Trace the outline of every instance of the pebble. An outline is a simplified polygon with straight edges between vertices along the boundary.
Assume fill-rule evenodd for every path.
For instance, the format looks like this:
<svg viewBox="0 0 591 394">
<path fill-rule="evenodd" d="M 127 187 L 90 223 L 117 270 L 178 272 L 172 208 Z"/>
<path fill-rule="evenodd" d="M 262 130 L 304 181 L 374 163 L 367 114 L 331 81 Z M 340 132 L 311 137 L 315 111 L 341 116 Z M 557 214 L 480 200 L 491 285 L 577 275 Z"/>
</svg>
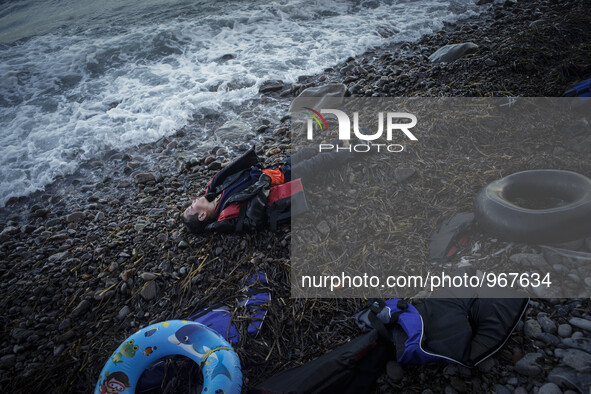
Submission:
<svg viewBox="0 0 591 394">
<path fill-rule="evenodd" d="M 557 332 L 559 336 L 565 338 L 565 337 L 569 337 L 572 333 L 573 330 L 571 325 L 564 323 L 566 324 L 560 324 L 558 327 Z"/>
<path fill-rule="evenodd" d="M 562 359 L 563 363 L 568 366 L 578 371 L 582 371 L 586 369 L 591 368 L 591 354 L 578 349 L 569 348 L 564 351 Z"/>
<path fill-rule="evenodd" d="M 155 282 L 154 281 L 150 281 L 144 286 L 140 292 L 141 297 L 148 301 L 153 299 L 156 297 L 157 293 L 157 286 Z"/>
<path fill-rule="evenodd" d="M 95 216 L 95 221 L 100 221 L 104 219 L 105 217 L 105 213 L 101 211 L 99 211 Z"/>
<path fill-rule="evenodd" d="M 552 383 L 546 383 L 539 389 L 538 394 L 562 394 L 562 391 L 556 384 Z"/>
<path fill-rule="evenodd" d="M 515 370 L 519 373 L 526 376 L 536 376 L 542 374 L 543 370 L 537 361 L 543 359 L 543 355 L 540 353 L 528 353 L 523 356 L 515 365 Z"/>
<path fill-rule="evenodd" d="M 323 220 L 316 225 L 317 230 L 323 235 L 326 235 L 330 233 L 330 229 L 329 224 L 325 221 Z"/>
<path fill-rule="evenodd" d="M 0 368 L 5 368 L 13 366 L 16 359 L 16 355 L 14 354 L 10 354 L 8 355 L 2 356 L 0 359 Z"/>
<path fill-rule="evenodd" d="M 509 390 L 506 386 L 499 384 L 495 384 L 493 387 L 493 392 L 497 394 L 511 394 L 511 390 Z"/>
<path fill-rule="evenodd" d="M 144 281 L 149 281 L 153 280 L 157 277 L 154 273 L 148 272 L 144 272 L 139 275 Z"/>
<path fill-rule="evenodd" d="M 455 44 L 446 45 L 440 48 L 435 52 L 429 56 L 429 60 L 433 63 L 448 62 L 452 62 L 456 60 L 465 55 L 473 53 L 478 50 L 478 45 L 470 42 L 465 43 Z"/>
<path fill-rule="evenodd" d="M 62 353 L 63 349 L 64 351 L 65 346 L 64 344 L 60 344 L 55 347 L 54 347 L 53 351 L 53 355 L 56 356 L 57 356 Z"/>
<path fill-rule="evenodd" d="M 537 316 L 537 319 L 543 331 L 547 333 L 554 334 L 557 332 L 557 327 L 555 322 L 548 317 L 547 313 L 540 312 Z"/>
<path fill-rule="evenodd" d="M 56 253 L 50 256 L 49 255 L 48 262 L 53 263 L 54 263 L 63 259 L 68 253 L 67 251 L 64 252 Z"/>
<path fill-rule="evenodd" d="M 178 245 L 178 248 L 181 249 L 185 249 L 189 248 L 189 244 L 185 241 L 183 240 L 181 240 Z"/>
<path fill-rule="evenodd" d="M 560 366 L 553 369 L 548 375 L 547 380 L 550 382 L 562 387 L 567 386 L 571 386 L 573 383 L 578 382 L 578 379 L 575 371 L 570 368 L 567 368 L 563 366 Z"/>
<path fill-rule="evenodd" d="M 59 331 L 64 331 L 68 330 L 71 326 L 71 322 L 70 318 L 65 317 L 59 325 L 58 328 Z"/>
<path fill-rule="evenodd" d="M 412 176 L 416 173 L 416 170 L 412 168 L 396 168 L 394 171 L 394 178 L 397 183 L 401 183 L 403 182 Z"/>
<path fill-rule="evenodd" d="M 591 320 L 588 320 L 576 317 L 574 317 L 568 320 L 571 325 L 587 331 L 591 331 Z"/>
<path fill-rule="evenodd" d="M 165 243 L 168 239 L 168 235 L 165 233 L 160 233 L 156 238 L 157 241 L 161 243 Z"/>
<path fill-rule="evenodd" d="M 567 346 L 571 348 L 579 349 L 591 354 L 591 338 L 566 338 L 561 342 L 566 346 Z"/>
<path fill-rule="evenodd" d="M 555 346 L 561 343 L 561 339 L 556 336 L 552 334 L 546 332 L 542 332 L 544 333 L 539 334 L 536 338 L 542 341 L 547 345 L 553 345 Z M 548 351 L 552 352 L 550 348 L 545 350 Z"/>
<path fill-rule="evenodd" d="M 134 180 L 136 184 L 144 184 L 150 182 L 155 181 L 156 178 L 154 173 L 150 172 L 140 172 L 142 173 L 138 173 L 134 176 Z"/>
<path fill-rule="evenodd" d="M 259 93 L 265 94 L 266 93 L 277 91 L 282 89 L 284 85 L 283 81 L 279 80 L 267 80 L 262 83 L 259 89 Z"/>
<path fill-rule="evenodd" d="M 584 336 L 583 332 L 577 331 L 575 332 L 571 335 L 572 340 L 573 339 L 583 338 Z"/>
<path fill-rule="evenodd" d="M 127 316 L 131 311 L 132 310 L 128 307 L 130 306 L 125 305 L 119 312 L 117 316 L 118 319 L 121 320 L 125 319 Z"/>
<path fill-rule="evenodd" d="M 131 182 L 129 180 L 125 179 L 123 180 L 122 180 L 115 186 L 118 188 L 126 188 L 130 186 L 131 184 Z"/>
<path fill-rule="evenodd" d="M 90 302 L 86 299 L 81 301 L 80 302 L 77 306 L 72 312 L 72 314 L 74 317 L 79 315 L 86 311 L 90 306 Z"/>
<path fill-rule="evenodd" d="M 532 338 L 536 338 L 542 333 L 542 329 L 540 325 L 537 320 L 531 319 L 529 319 L 525 322 L 524 327 L 524 334 L 529 337 Z"/>
<path fill-rule="evenodd" d="M 217 160 L 212 162 L 206 167 L 210 170 L 218 170 L 222 168 L 222 164 L 218 161 Z"/>
<path fill-rule="evenodd" d="M 394 361 L 389 361 L 386 366 L 386 372 L 389 378 L 393 380 L 394 382 L 398 382 L 402 380 L 404 376 L 404 371 L 400 364 L 398 362 Z"/>
<path fill-rule="evenodd" d="M 551 267 L 547 262 L 542 255 L 531 253 L 518 253 L 510 256 L 510 260 L 525 267 L 534 267 L 543 270 L 547 272 L 550 271 Z"/>
<path fill-rule="evenodd" d="M 68 215 L 66 219 L 67 222 L 72 223 L 77 222 L 85 218 L 85 213 L 80 211 L 76 211 L 78 212 L 74 212 Z"/>
</svg>

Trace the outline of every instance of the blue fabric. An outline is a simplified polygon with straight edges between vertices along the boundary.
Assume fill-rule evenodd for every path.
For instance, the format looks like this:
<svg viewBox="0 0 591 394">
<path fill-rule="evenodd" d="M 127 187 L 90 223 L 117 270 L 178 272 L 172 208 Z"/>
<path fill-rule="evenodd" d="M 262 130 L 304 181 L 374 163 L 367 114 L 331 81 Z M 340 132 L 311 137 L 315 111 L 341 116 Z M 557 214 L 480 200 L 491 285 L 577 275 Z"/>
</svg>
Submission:
<svg viewBox="0 0 591 394">
<path fill-rule="evenodd" d="M 247 331 L 250 336 L 255 337 L 258 333 L 268 310 L 261 307 L 271 300 L 270 293 L 261 287 L 260 291 L 252 290 L 257 288 L 257 284 L 267 284 L 268 282 L 265 272 L 261 271 L 253 275 L 249 279 L 249 283 L 247 288 L 251 293 L 251 295 L 240 297 L 239 305 L 243 306 L 250 312 L 250 316 L 252 320 L 249 325 Z"/>
<path fill-rule="evenodd" d="M 264 319 L 268 311 L 258 304 L 264 304 L 271 300 L 270 294 L 264 289 L 256 290 L 259 284 L 268 284 L 266 273 L 262 271 L 251 276 L 248 280 L 246 286 L 242 291 L 244 293 L 250 293 L 246 295 L 242 294 L 238 296 L 238 305 L 246 308 L 252 321 L 250 323 L 247 330 L 248 334 L 253 337 L 257 335 Z M 240 341 L 240 336 L 236 328 L 231 321 L 231 315 L 230 308 L 225 305 L 221 305 L 209 311 L 202 311 L 190 317 L 189 320 L 193 320 L 213 329 L 234 345 Z"/>
<path fill-rule="evenodd" d="M 577 92 L 579 97 L 591 97 L 591 79 L 590 79 L 583 81 L 575 85 L 574 84 L 574 88 Z"/>
<path fill-rule="evenodd" d="M 239 178 L 222 192 L 222 196 L 216 208 L 215 215 L 218 216 L 222 211 L 226 201 L 232 196 L 242 191 L 253 184 L 257 182 L 263 172 L 257 167 L 252 167 L 250 171 L 245 173 L 242 177 Z"/>
<path fill-rule="evenodd" d="M 237 344 L 240 340 L 239 334 L 234 325 L 231 324 L 231 314 L 227 306 L 222 306 L 219 308 L 213 309 L 204 315 L 198 318 L 190 317 L 189 319 L 200 323 L 212 329 L 221 335 L 233 345 Z"/>
<path fill-rule="evenodd" d="M 401 312 L 398 318 L 398 323 L 409 337 L 405 342 L 405 349 L 401 356 L 397 361 L 400 363 L 423 364 L 441 362 L 446 360 L 440 357 L 430 355 L 424 352 L 421 347 L 421 340 L 423 332 L 423 325 L 421 317 L 415 307 L 409 304 L 405 310 L 398 308 L 398 301 L 401 299 L 391 299 L 386 301 L 386 304 L 391 310 L 390 314 Z"/>
</svg>

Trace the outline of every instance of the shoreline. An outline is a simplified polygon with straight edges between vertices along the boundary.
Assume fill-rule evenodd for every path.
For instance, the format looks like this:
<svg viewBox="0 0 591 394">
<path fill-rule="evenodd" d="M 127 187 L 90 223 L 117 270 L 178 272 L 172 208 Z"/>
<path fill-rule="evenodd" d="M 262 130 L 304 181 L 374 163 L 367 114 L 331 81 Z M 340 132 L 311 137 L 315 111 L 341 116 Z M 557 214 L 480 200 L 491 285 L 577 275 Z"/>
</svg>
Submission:
<svg viewBox="0 0 591 394">
<path fill-rule="evenodd" d="M 350 318 L 361 305 L 361 300 L 302 300 L 289 298 L 289 229 L 284 226 L 276 232 L 265 231 L 256 234 L 196 237 L 187 234 L 177 216 L 215 171 L 203 165 L 206 156 L 219 156 L 218 162 L 231 159 L 220 145 L 198 155 L 192 152 L 195 137 L 203 129 L 197 125 L 148 146 L 142 146 L 130 154 L 116 151 L 105 152 L 102 163 L 90 163 L 59 192 L 51 189 L 7 207 L 1 215 L 7 219 L 0 245 L 2 282 L 3 342 L 0 348 L 0 386 L 5 392 L 37 391 L 42 387 L 57 391 L 85 391 L 94 385 L 105 360 L 126 336 L 153 322 L 185 317 L 217 301 L 232 303 L 247 276 L 263 269 L 271 281 L 272 304 L 260 334 L 237 347 L 244 371 L 244 387 L 252 386 L 277 372 L 310 360 L 360 334 Z M 413 42 L 372 50 L 321 75 L 303 77 L 301 86 L 289 86 L 291 97 L 278 92 L 261 96 L 260 105 L 273 101 L 287 103 L 309 83 L 317 86 L 331 82 L 345 82 L 354 95 L 500 95 L 557 95 L 590 70 L 578 65 L 583 53 L 591 53 L 590 32 L 578 39 L 578 48 L 566 59 L 560 57 L 569 51 L 560 47 L 586 20 L 583 11 L 588 2 L 574 0 L 558 5 L 546 2 L 508 0 L 485 13 Z M 484 367 L 471 371 L 455 366 L 404 366 L 404 376 L 398 381 L 386 374 L 380 379 L 377 391 L 439 392 L 448 387 L 457 392 L 477 390 L 479 381 L 483 391 L 521 388 L 528 391 L 547 382 L 548 370 L 559 363 L 557 356 L 546 354 L 548 362 L 542 376 L 527 378 L 514 371 L 515 358 L 542 348 L 558 348 L 551 338 L 549 344 L 528 335 L 522 328 L 541 313 L 556 320 L 556 325 L 567 324 L 570 318 L 591 316 L 590 300 L 559 301 L 537 300 L 528 310 L 524 323 L 515 331 L 503 349 Z M 504 164 L 503 171 L 549 163 L 591 174 L 591 166 L 577 158 L 579 154 L 591 158 L 591 152 L 579 152 L 569 144 L 581 137 L 568 135 L 561 146 L 545 147 L 531 153 L 531 159 Z M 289 128 L 277 119 L 270 122 L 260 134 L 264 142 L 258 148 L 267 165 L 282 160 L 288 153 Z M 433 66 L 426 58 L 445 43 L 474 41 L 481 50 L 449 64 Z M 481 184 L 463 182 L 468 195 L 449 207 L 462 208 Z M 449 156 L 434 148 L 427 151 L 431 160 L 457 161 L 459 156 Z M 81 176 L 100 172 L 100 181 L 89 183 Z M 433 230 L 437 216 L 421 224 L 421 230 Z M 568 31 L 568 14 L 581 17 Z M 548 50 L 532 45 L 550 38 Z M 542 16 L 551 23 L 529 27 Z M 564 31 L 564 37 L 551 37 L 555 31 Z M 560 15 L 561 7 L 568 8 L 567 15 Z M 418 165 L 410 160 L 402 166 Z M 535 136 L 520 135 L 526 141 Z M 153 165 L 145 157 L 154 156 Z M 456 197 L 450 192 L 448 202 Z"/>
</svg>

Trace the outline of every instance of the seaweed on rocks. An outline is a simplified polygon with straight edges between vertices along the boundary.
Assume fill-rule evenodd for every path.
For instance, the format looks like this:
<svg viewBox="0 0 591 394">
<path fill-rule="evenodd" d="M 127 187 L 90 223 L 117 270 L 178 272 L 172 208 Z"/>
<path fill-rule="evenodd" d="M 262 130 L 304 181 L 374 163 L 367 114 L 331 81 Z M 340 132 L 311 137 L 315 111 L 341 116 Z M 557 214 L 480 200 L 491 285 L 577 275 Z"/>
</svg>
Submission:
<svg viewBox="0 0 591 394">
<path fill-rule="evenodd" d="M 263 269 L 267 273 L 272 300 L 261 332 L 255 339 L 245 335 L 236 348 L 242 362 L 245 387 L 251 387 L 279 371 L 305 363 L 360 334 L 351 318 L 363 302 L 358 299 L 290 299 L 290 227 L 253 234 L 192 236 L 184 230 L 178 218 L 188 202 L 197 195 L 214 172 L 204 165 L 205 157 L 212 155 L 219 164 L 231 159 L 231 154 L 214 146 L 206 152 L 193 153 L 200 130 L 187 128 L 174 137 L 130 154 L 109 154 L 103 166 L 91 166 L 83 171 L 112 171 L 90 185 L 81 172 L 64 187 L 57 185 L 27 199 L 15 199 L 0 213 L 4 223 L 0 235 L 0 392 L 87 392 L 95 384 L 105 360 L 128 335 L 154 322 L 185 317 L 217 301 L 232 305 L 247 276 Z M 305 77 L 288 89 L 294 96 L 307 87 L 333 82 L 345 83 L 353 96 L 559 96 L 568 86 L 591 75 L 591 6 L 587 0 L 558 2 L 526 0 L 495 5 L 486 14 L 444 28 L 416 42 L 376 49 L 316 76 Z M 404 157 L 403 167 L 416 170 L 413 177 L 396 185 L 397 198 L 415 203 L 401 206 L 395 214 L 399 221 L 399 262 L 427 262 L 428 239 L 439 219 L 471 208 L 475 194 L 485 184 L 505 174 L 528 168 L 565 168 L 591 175 L 590 152 L 577 150 L 581 136 L 567 133 L 559 137 L 526 130 L 515 133 L 516 144 L 503 144 L 491 134 L 463 131 L 472 146 L 485 146 L 486 152 L 471 149 L 442 132 Z M 550 380 L 567 390 L 560 376 L 569 372 L 567 346 L 578 346 L 591 335 L 575 318 L 591 319 L 591 305 L 588 299 L 540 299 L 533 302 L 524 321 L 504 346 L 488 363 L 470 371 L 453 365 L 403 366 L 403 379 L 380 378 L 376 392 L 450 392 L 531 391 Z M 289 119 L 258 129 L 266 144 L 261 150 L 267 164 L 277 163 L 288 154 L 290 145 L 285 136 Z M 443 45 L 470 41 L 478 44 L 478 50 L 451 63 L 430 64 L 428 57 Z M 481 257 L 495 252 L 504 246 L 478 234 L 482 241 Z M 515 364 L 524 358 L 539 375 L 531 376 L 520 374 Z M 528 336 L 523 327 L 529 319 L 539 321 L 542 332 Z M 514 245 L 505 254 L 542 253 L 535 248 Z M 233 312 L 243 335 L 249 321 L 238 307 Z M 288 101 L 284 92 L 269 91 L 264 100 Z M 159 158 L 155 165 L 144 159 L 149 154 Z M 571 339 L 564 345 L 557 337 Z M 535 354 L 544 353 L 543 363 Z"/>
</svg>

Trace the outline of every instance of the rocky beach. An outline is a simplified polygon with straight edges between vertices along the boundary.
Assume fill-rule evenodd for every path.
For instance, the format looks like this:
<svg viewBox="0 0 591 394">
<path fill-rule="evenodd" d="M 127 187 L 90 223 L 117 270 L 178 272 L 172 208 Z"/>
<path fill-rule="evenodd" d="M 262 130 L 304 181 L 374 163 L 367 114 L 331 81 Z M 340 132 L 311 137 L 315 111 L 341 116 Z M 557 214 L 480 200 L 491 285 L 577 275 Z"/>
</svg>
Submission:
<svg viewBox="0 0 591 394">
<path fill-rule="evenodd" d="M 574 83 L 591 77 L 591 1 L 587 0 L 552 1 L 508 0 L 496 3 L 484 14 L 455 23 L 417 41 L 379 48 L 291 84 L 271 80 L 262 86 L 260 98 L 248 104 L 241 121 L 221 123 L 214 117 L 206 117 L 157 142 L 122 151 L 111 149 L 31 196 L 11 198 L 0 211 L 0 304 L 2 324 L 0 346 L 0 392 L 88 392 L 95 385 L 104 362 L 127 336 L 152 323 L 187 317 L 217 301 L 236 306 L 235 298 L 250 275 L 265 270 L 272 299 L 260 334 L 255 338 L 244 335 L 236 349 L 242 364 L 245 390 L 281 371 L 305 363 L 361 334 L 351 317 L 364 303 L 358 299 L 290 299 L 290 226 L 248 234 L 195 236 L 188 233 L 178 217 L 194 197 L 202 192 L 211 176 L 255 141 L 264 165 L 277 164 L 291 153 L 289 103 L 306 89 L 340 83 L 349 96 L 377 96 L 558 97 Z M 400 261 L 421 264 L 428 260 L 428 239 L 443 218 L 472 209 L 475 196 L 489 182 L 517 171 L 538 168 L 566 169 L 591 177 L 591 136 L 571 128 L 552 133 L 516 129 L 511 144 L 499 144 L 493 135 L 463 130 L 431 136 L 429 142 L 400 157 L 399 167 L 406 176 L 396 181 L 396 197 L 405 202 L 394 215 L 407 224 L 400 232 Z M 389 363 L 374 392 L 443 393 L 591 393 L 591 301 L 587 298 L 567 299 L 533 298 L 524 316 L 502 349 L 473 370 L 455 365 L 412 366 Z M 591 254 L 591 236 L 561 247 L 577 251 L 577 258 L 552 253 L 540 246 L 504 243 L 478 231 L 471 240 L 482 248 L 465 250 L 453 260 L 481 258 L 503 249 L 499 259 L 517 259 L 554 268 L 584 283 L 591 278 L 577 269 L 577 264 L 587 264 Z M 432 55 L 447 44 L 464 44 L 453 57 L 439 63 Z M 270 105 L 285 109 L 285 116 L 278 118 L 262 117 L 259 109 Z M 187 383 L 182 377 L 168 382 L 163 392 L 176 392 Z M 237 306 L 232 312 L 243 334 L 249 322 Z M 202 135 L 213 135 L 232 144 L 200 143 Z M 187 365 L 177 367 L 187 375 Z"/>
</svg>

